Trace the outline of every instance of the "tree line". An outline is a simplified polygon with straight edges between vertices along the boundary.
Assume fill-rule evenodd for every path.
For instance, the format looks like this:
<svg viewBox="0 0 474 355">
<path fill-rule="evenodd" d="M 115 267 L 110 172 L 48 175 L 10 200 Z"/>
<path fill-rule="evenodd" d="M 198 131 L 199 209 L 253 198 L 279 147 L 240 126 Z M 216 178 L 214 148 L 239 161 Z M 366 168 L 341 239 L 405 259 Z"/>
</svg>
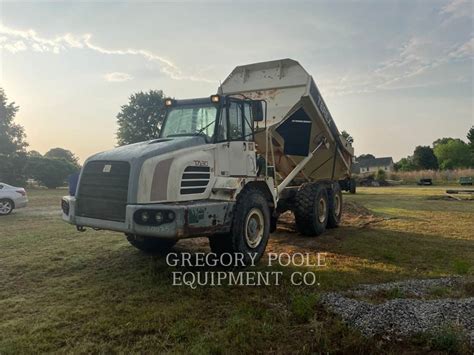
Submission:
<svg viewBox="0 0 474 355">
<path fill-rule="evenodd" d="M 457 138 L 441 138 L 434 141 L 431 146 L 417 146 L 412 155 L 402 159 L 395 164 L 395 169 L 399 171 L 432 170 L 449 170 L 467 168 L 474 168 L 474 126 L 466 133 L 467 142 Z"/>
<path fill-rule="evenodd" d="M 80 167 L 77 157 L 71 151 L 61 148 L 53 148 L 43 155 L 36 151 L 27 151 L 28 144 L 26 141 L 26 135 L 22 126 L 14 122 L 15 117 L 20 108 L 13 102 L 9 102 L 3 89 L 0 88 L 0 182 L 23 187 L 28 179 L 33 179 L 45 186 L 49 188 L 55 188 L 64 185 L 66 179 L 69 175 L 79 171 Z"/>
<path fill-rule="evenodd" d="M 0 88 L 0 182 L 21 185 L 29 178 L 35 179 L 47 187 L 53 188 L 64 185 L 67 176 L 78 171 L 80 167 L 77 157 L 71 152 L 62 148 L 54 148 L 47 152 L 44 156 L 35 151 L 26 151 L 28 145 L 23 127 L 13 122 L 19 107 L 13 102 L 9 103 L 3 89 Z M 165 95 L 162 90 L 151 90 L 147 92 L 139 92 L 131 95 L 127 104 L 123 105 L 117 115 L 117 142 L 119 146 L 149 140 L 158 137 L 166 111 L 164 103 Z M 467 142 L 457 138 L 441 138 L 433 142 L 432 146 L 417 146 L 412 155 L 402 159 L 395 164 L 395 169 L 401 171 L 470 168 L 474 167 L 474 125 L 467 134 Z M 340 132 L 348 142 L 353 143 L 354 139 L 348 132 Z M 358 160 L 373 156 L 368 154 L 359 156 Z"/>
</svg>

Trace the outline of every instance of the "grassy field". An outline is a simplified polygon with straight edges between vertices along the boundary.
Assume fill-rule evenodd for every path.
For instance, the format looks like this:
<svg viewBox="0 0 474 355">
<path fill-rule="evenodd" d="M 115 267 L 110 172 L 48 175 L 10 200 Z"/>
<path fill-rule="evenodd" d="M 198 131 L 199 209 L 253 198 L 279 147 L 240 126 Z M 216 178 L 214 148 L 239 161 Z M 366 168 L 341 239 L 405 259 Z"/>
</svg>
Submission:
<svg viewBox="0 0 474 355">
<path fill-rule="evenodd" d="M 144 255 L 129 245 L 123 236 L 117 233 L 89 230 L 85 233 L 77 233 L 74 227 L 61 222 L 59 212 L 60 197 L 65 191 L 32 190 L 29 194 L 30 206 L 0 219 L 0 354 L 43 352 L 136 352 L 251 353 L 260 352 L 295 353 L 328 352 L 372 353 L 409 351 L 413 353 L 442 350 L 426 336 L 396 342 L 379 339 L 366 339 L 323 309 L 318 303 L 318 294 L 323 291 L 347 289 L 361 283 L 374 283 L 413 278 L 423 278 L 457 275 L 472 277 L 474 273 L 474 201 L 445 200 L 443 188 L 393 187 L 389 188 L 359 188 L 357 195 L 344 195 L 349 213 L 342 226 L 316 238 L 305 238 L 296 233 L 286 217 L 271 238 L 267 251 L 278 252 L 309 252 L 314 259 L 318 251 L 327 253 L 327 266 L 319 268 L 277 267 L 271 269 L 284 271 L 282 286 L 253 287 L 231 286 L 189 288 L 171 285 L 171 272 L 177 268 L 168 267 L 162 257 Z M 315 271 L 319 283 L 313 286 L 292 286 L 288 276 L 295 271 Z M 205 239 L 181 241 L 175 251 L 209 251 Z M 264 271 L 270 270 L 264 259 L 257 268 Z"/>
</svg>

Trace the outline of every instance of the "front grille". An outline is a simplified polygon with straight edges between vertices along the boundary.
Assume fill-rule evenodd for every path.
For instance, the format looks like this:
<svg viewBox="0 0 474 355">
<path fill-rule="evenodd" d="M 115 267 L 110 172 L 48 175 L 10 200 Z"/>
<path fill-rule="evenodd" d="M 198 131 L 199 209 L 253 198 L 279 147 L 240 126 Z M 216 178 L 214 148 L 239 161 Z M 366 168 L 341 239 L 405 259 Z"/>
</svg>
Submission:
<svg viewBox="0 0 474 355">
<path fill-rule="evenodd" d="M 111 161 L 94 161 L 86 164 L 81 175 L 80 184 L 77 199 L 77 216 L 115 221 L 124 222 L 125 220 L 129 178 L 130 172 L 130 164 L 127 162 Z"/>
</svg>

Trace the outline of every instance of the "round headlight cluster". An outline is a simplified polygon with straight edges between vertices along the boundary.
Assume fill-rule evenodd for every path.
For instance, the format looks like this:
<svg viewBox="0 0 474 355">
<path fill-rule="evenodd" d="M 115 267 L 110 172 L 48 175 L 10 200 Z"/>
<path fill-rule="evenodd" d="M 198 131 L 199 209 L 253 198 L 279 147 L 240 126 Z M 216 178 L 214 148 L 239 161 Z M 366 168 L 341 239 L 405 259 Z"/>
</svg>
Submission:
<svg viewBox="0 0 474 355">
<path fill-rule="evenodd" d="M 174 211 L 158 210 L 139 210 L 135 212 L 134 217 L 135 222 L 139 224 L 150 225 L 160 225 L 164 223 L 169 223 L 175 220 L 176 215 Z"/>
</svg>

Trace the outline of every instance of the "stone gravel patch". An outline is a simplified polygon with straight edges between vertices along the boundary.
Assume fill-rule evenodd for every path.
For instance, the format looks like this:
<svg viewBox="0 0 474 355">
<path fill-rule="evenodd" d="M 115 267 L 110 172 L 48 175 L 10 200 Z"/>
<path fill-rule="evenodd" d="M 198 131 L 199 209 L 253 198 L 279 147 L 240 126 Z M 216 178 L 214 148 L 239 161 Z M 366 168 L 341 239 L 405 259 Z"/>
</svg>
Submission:
<svg viewBox="0 0 474 355">
<path fill-rule="evenodd" d="M 366 336 L 382 335 L 405 336 L 412 336 L 419 333 L 428 333 L 435 332 L 448 325 L 455 325 L 464 329 L 470 341 L 471 346 L 474 346 L 474 297 L 454 299 L 449 298 L 428 300 L 400 298 L 392 299 L 379 304 L 375 304 L 353 298 L 353 296 L 367 296 L 374 292 L 391 290 L 396 288 L 407 294 L 423 297 L 434 287 L 458 287 L 465 281 L 460 278 L 443 278 L 445 279 L 413 280 L 373 285 L 363 285 L 353 291 L 342 293 L 327 293 L 321 296 L 321 301 L 328 309 L 337 314 L 347 323 L 357 328 Z"/>
</svg>

